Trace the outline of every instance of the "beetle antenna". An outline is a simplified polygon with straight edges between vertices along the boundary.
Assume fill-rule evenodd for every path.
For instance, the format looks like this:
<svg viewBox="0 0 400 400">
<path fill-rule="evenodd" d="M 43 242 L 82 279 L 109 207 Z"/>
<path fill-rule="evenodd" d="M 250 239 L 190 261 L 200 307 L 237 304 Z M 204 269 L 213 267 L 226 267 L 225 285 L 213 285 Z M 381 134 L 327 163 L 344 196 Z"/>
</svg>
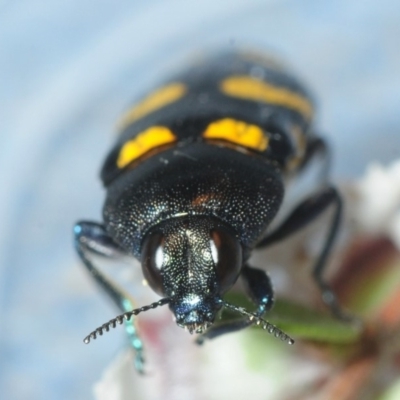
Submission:
<svg viewBox="0 0 400 400">
<path fill-rule="evenodd" d="M 112 319 L 106 323 L 99 327 L 84 338 L 84 343 L 89 344 L 91 339 L 96 339 L 98 335 L 103 335 L 103 331 L 109 332 L 110 327 L 115 328 L 117 324 L 121 324 L 125 321 L 130 321 L 131 317 L 143 312 L 162 306 L 169 303 L 170 299 L 168 298 L 163 298 L 156 302 L 150 304 L 146 306 L 141 307 L 128 312 L 126 312 Z"/>
<path fill-rule="evenodd" d="M 288 344 L 292 345 L 296 342 L 291 337 L 281 330 L 274 325 L 257 315 L 248 311 L 242 307 L 239 307 L 224 301 L 222 302 L 225 307 L 230 309 L 241 314 L 241 315 L 249 317 L 250 321 L 255 321 L 255 324 L 260 326 L 270 334 L 283 341 L 288 343 Z"/>
</svg>

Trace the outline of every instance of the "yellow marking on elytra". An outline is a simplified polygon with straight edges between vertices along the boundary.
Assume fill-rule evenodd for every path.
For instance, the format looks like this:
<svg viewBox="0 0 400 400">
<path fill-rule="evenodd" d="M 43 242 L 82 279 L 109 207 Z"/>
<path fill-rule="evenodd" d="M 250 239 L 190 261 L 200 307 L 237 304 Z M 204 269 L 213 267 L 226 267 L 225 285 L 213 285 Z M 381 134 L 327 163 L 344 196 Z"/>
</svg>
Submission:
<svg viewBox="0 0 400 400">
<path fill-rule="evenodd" d="M 148 95 L 145 99 L 131 108 L 122 118 L 119 124 L 120 131 L 135 121 L 157 110 L 182 98 L 187 93 L 187 87 L 183 83 L 175 82 L 177 83 L 172 83 L 165 86 Z"/>
<path fill-rule="evenodd" d="M 250 124 L 230 118 L 226 118 L 210 123 L 203 134 L 203 137 L 207 139 L 216 139 L 225 140 L 232 143 L 259 151 L 264 151 L 268 145 L 268 138 L 264 133 L 262 129 L 256 125 Z"/>
<path fill-rule="evenodd" d="M 176 136 L 167 128 L 162 126 L 153 126 L 138 134 L 134 139 L 130 140 L 123 145 L 118 156 L 117 163 L 118 168 L 123 168 L 144 154 L 153 149 L 160 146 L 171 143 L 177 140 Z"/>
<path fill-rule="evenodd" d="M 313 112 L 313 106 L 305 97 L 286 88 L 276 86 L 271 84 L 246 75 L 239 75 L 226 78 L 221 83 L 221 91 L 226 95 L 249 100 L 265 102 L 273 105 L 285 107 L 297 111 L 307 119 L 311 119 Z"/>
</svg>

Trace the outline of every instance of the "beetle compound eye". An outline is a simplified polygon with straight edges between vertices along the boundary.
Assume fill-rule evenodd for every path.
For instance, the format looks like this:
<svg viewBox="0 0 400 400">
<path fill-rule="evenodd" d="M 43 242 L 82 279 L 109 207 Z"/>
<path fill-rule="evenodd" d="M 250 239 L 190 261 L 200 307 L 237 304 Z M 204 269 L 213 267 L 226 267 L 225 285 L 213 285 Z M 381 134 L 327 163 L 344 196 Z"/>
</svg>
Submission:
<svg viewBox="0 0 400 400">
<path fill-rule="evenodd" d="M 157 232 L 158 233 L 153 233 L 147 236 L 143 243 L 141 255 L 141 260 L 142 268 L 144 276 L 148 283 L 151 288 L 157 293 L 161 295 L 163 294 L 163 282 L 162 277 L 161 270 L 163 263 L 164 256 L 163 249 L 163 244 L 164 238 L 162 234 Z"/>
<path fill-rule="evenodd" d="M 228 290 L 235 282 L 239 274 L 242 263 L 242 249 L 240 244 L 233 234 L 223 229 L 219 228 L 211 231 L 210 245 L 212 257 L 216 267 L 216 270 L 222 292 Z"/>
</svg>

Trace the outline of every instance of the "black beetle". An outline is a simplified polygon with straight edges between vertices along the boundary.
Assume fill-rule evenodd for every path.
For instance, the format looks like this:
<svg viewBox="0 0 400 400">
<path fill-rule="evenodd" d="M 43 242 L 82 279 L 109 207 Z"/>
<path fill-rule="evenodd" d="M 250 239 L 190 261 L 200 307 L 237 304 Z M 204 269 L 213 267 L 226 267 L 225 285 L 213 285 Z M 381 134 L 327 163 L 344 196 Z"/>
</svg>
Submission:
<svg viewBox="0 0 400 400">
<path fill-rule="evenodd" d="M 75 225 L 75 243 L 78 254 L 93 277 L 107 292 L 124 314 L 103 325 L 84 339 L 86 343 L 111 327 L 126 320 L 131 343 L 136 352 L 136 368 L 143 370 L 142 343 L 131 320 L 131 316 L 167 303 L 179 326 L 200 334 L 198 342 L 247 327 L 254 322 L 289 343 L 294 343 L 291 338 L 261 317 L 273 306 L 274 298 L 271 282 L 265 271 L 249 266 L 248 261 L 253 249 L 265 247 L 292 234 L 313 220 L 332 204 L 334 211 L 325 243 L 313 269 L 314 278 L 322 291 L 323 298 L 336 316 L 346 318 L 329 287 L 322 278 L 322 273 L 338 229 L 342 208 L 341 198 L 336 189 L 324 179 L 318 189 L 305 198 L 271 230 L 270 226 L 281 208 L 287 183 L 318 157 L 324 159 L 323 168 L 328 169 L 328 151 L 324 141 L 314 133 L 311 123 L 314 109 L 310 95 L 298 81 L 275 62 L 253 53 L 237 52 L 224 54 L 202 60 L 187 70 L 170 79 L 160 88 L 145 97 L 126 113 L 120 124 L 121 134 L 106 160 L 100 175 L 108 193 L 103 212 L 104 223 L 80 222 Z M 119 287 L 96 268 L 88 257 L 90 253 L 111 257 L 128 254 L 141 261 L 144 276 L 150 287 L 163 298 L 150 305 L 132 311 L 132 303 Z M 250 312 L 223 301 L 224 294 L 241 276 L 257 310 Z M 214 323 L 218 313 L 224 306 L 242 314 L 243 319 L 222 324 Z"/>
</svg>

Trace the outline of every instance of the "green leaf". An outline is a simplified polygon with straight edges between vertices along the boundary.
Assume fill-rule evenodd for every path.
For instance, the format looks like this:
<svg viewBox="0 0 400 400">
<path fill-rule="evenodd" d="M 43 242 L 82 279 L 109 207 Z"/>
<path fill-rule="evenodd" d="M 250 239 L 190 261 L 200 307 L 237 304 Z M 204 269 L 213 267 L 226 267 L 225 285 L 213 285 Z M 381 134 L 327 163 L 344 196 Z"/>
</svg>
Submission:
<svg viewBox="0 0 400 400">
<path fill-rule="evenodd" d="M 278 299 L 272 311 L 268 312 L 265 318 L 271 323 L 275 325 L 290 335 L 296 340 L 301 339 L 315 341 L 330 344 L 347 344 L 355 342 L 360 336 L 361 332 L 361 328 L 348 323 L 345 323 L 330 315 L 313 310 L 289 300 Z M 247 309 L 250 311 L 254 310 L 254 306 L 242 293 L 231 293 L 225 298 L 229 302 Z M 223 319 L 229 319 L 236 318 L 239 316 L 226 311 Z M 253 329 L 260 329 L 257 326 Z"/>
<path fill-rule="evenodd" d="M 379 399 L 380 400 L 396 400 L 400 399 L 400 380 L 398 380 L 395 384 L 390 387 Z"/>
<path fill-rule="evenodd" d="M 397 258 L 388 263 L 381 265 L 373 271 L 366 271 L 366 273 L 359 277 L 358 281 L 353 286 L 352 291 L 352 295 L 349 301 L 349 307 L 360 315 L 367 317 L 375 314 L 396 291 L 398 290 L 400 282 L 400 266 L 399 259 Z"/>
</svg>

